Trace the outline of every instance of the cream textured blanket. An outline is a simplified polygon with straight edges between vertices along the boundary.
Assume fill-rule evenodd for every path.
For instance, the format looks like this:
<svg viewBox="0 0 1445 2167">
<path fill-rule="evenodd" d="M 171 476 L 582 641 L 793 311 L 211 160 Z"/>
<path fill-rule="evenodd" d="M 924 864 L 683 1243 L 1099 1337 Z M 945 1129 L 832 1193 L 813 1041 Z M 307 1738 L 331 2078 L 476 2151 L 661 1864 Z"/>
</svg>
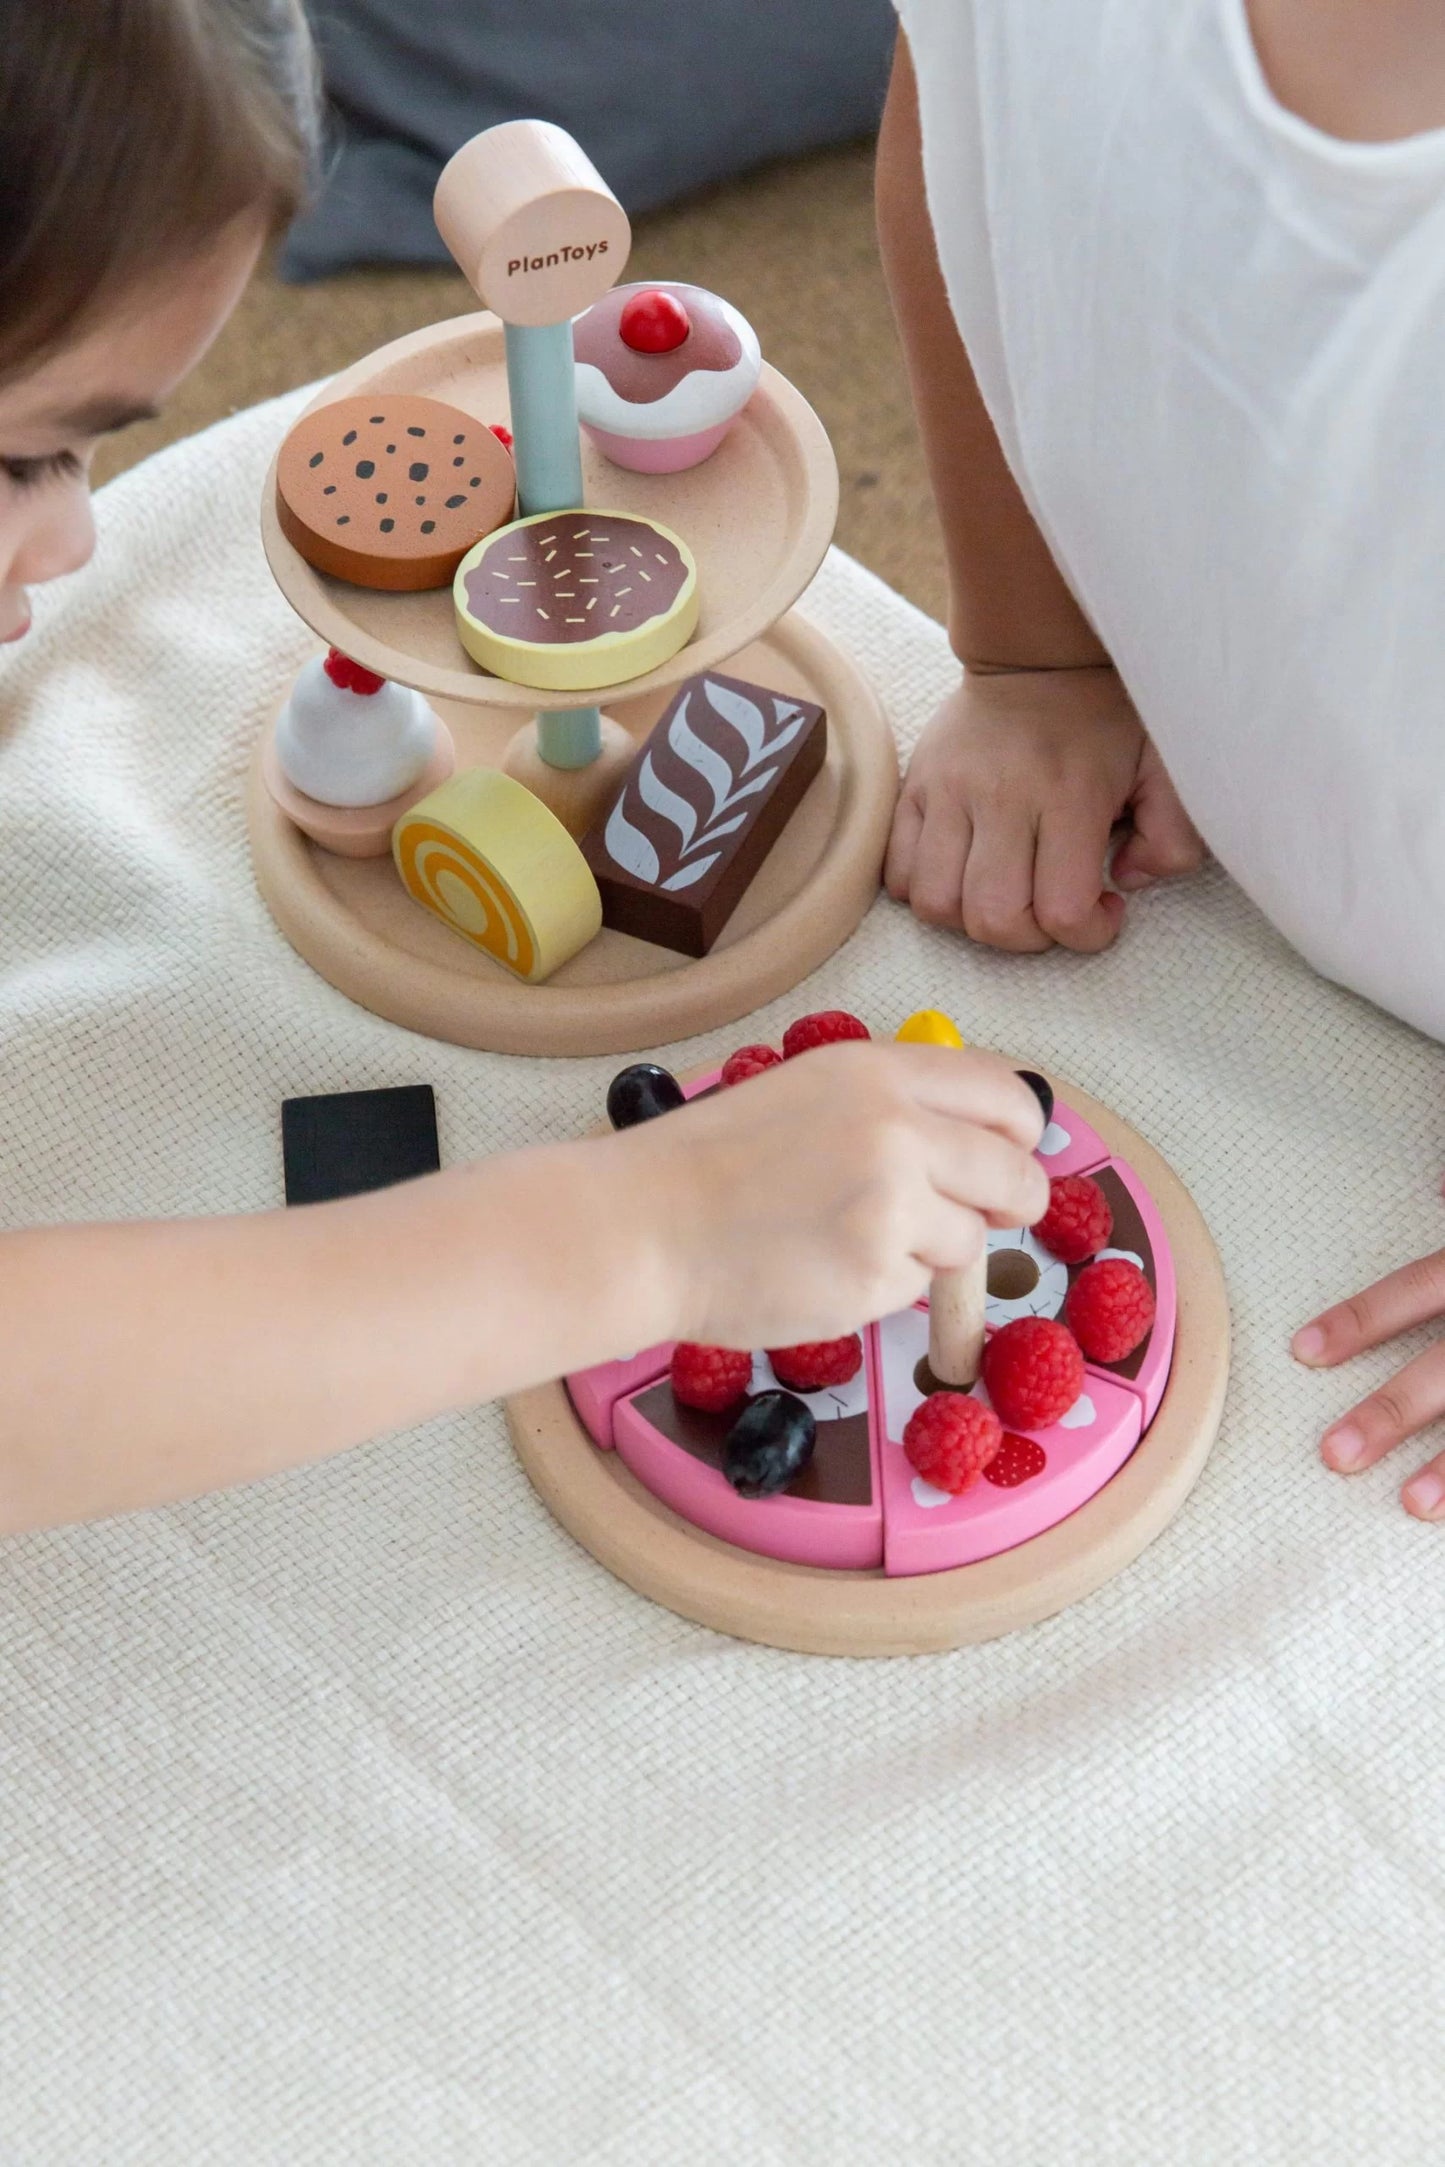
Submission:
<svg viewBox="0 0 1445 2167">
<path fill-rule="evenodd" d="M 1237 1319 L 1236 1366 L 1222 1438 L 1183 1516 L 1124 1577 L 1055 1622 L 958 1656 L 865 1664 L 794 1658 L 728 1642 L 647 1606 L 571 1545 L 532 1496 L 491 1406 L 244 1493 L 0 1548 L 0 2160 L 23 2167 L 451 2167 L 878 2167 L 1207 2167 L 1439 2162 L 1445 1536 L 1402 1515 L 1391 1467 L 1349 1485 L 1321 1470 L 1311 1440 L 1346 1388 L 1292 1367 L 1286 1332 L 1326 1298 L 1444 1238 L 1445 1117 L 1437 1049 L 1309 975 L 1218 873 L 1136 906 L 1113 955 L 1012 962 L 922 930 L 886 900 L 815 980 L 756 1019 L 767 1037 L 803 1007 L 840 1004 L 887 1022 L 924 1003 L 1107 1099 L 1161 1147 L 1193 1189 L 1221 1244 Z M 278 1105 L 288 1093 L 433 1081 L 446 1160 L 573 1133 L 595 1117 L 612 1063 L 505 1060 L 423 1042 L 348 1005 L 290 953 L 251 886 L 239 799 L 252 735 L 313 643 L 271 587 L 256 534 L 265 462 L 298 402 L 284 400 L 171 450 L 104 492 L 94 568 L 40 603 L 38 631 L 0 675 L 0 1123 L 7 1221 L 267 1207 L 281 1198 Z M 906 744 L 951 676 L 943 635 L 856 566 L 835 556 L 806 605 L 870 670 Z M 728 1050 L 734 1030 L 676 1051 L 683 1063 Z"/>
</svg>

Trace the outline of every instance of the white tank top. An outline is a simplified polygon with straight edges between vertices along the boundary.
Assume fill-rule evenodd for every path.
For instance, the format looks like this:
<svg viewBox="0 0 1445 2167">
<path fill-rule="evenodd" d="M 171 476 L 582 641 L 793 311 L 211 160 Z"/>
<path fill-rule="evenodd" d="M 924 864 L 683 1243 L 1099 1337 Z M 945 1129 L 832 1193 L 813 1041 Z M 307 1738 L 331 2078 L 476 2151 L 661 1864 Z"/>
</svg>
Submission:
<svg viewBox="0 0 1445 2167">
<path fill-rule="evenodd" d="M 1445 130 L 1384 146 L 1340 143 L 1285 112 L 1266 86 L 1241 0 L 898 0 L 919 80 L 928 200 L 949 295 L 1004 451 L 1062 571 L 1117 665 L 1189 811 L 1217 856 L 1284 934 L 1322 971 L 1445 1039 Z"/>
</svg>

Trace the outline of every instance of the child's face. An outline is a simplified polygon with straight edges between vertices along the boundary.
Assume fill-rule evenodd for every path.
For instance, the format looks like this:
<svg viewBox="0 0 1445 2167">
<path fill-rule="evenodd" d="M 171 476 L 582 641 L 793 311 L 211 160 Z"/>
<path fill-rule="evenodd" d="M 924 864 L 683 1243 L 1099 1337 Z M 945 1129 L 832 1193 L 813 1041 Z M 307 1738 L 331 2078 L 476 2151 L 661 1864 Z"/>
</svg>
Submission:
<svg viewBox="0 0 1445 2167">
<path fill-rule="evenodd" d="M 27 588 L 77 569 L 89 559 L 94 543 L 88 472 L 99 438 L 133 420 L 153 415 L 204 352 L 234 306 L 254 265 L 260 246 L 260 231 L 249 222 L 227 233 L 206 255 L 167 272 L 68 347 L 63 347 L 30 372 L 0 385 L 0 644 L 21 638 L 30 625 Z"/>
</svg>

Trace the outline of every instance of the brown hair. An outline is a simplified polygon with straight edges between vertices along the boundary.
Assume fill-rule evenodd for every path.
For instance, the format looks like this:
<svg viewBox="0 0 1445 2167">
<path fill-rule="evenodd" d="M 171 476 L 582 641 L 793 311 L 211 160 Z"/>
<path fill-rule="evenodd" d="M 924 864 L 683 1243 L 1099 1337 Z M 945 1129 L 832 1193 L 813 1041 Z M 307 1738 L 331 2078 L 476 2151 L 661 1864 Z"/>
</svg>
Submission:
<svg viewBox="0 0 1445 2167">
<path fill-rule="evenodd" d="M 276 227 L 291 215 L 304 193 L 316 145 L 317 103 L 313 56 L 300 0 L 0 0 L 0 381 L 32 366 L 158 272 L 193 255 L 249 211 Z"/>
</svg>

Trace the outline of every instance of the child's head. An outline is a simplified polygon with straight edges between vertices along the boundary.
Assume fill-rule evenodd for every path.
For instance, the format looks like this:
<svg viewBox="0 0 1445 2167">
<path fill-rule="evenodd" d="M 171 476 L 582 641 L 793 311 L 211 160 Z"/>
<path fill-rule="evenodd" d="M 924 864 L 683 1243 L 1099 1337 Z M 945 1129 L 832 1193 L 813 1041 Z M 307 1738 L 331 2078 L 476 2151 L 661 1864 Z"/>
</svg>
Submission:
<svg viewBox="0 0 1445 2167">
<path fill-rule="evenodd" d="M 27 0 L 6 10 L 0 60 L 0 641 L 18 636 L 29 622 L 25 588 L 78 567 L 93 545 L 87 468 L 100 435 L 155 408 L 199 357 L 230 311 L 268 231 L 287 218 L 302 193 L 314 145 L 315 97 L 311 51 L 299 0 Z"/>
</svg>

